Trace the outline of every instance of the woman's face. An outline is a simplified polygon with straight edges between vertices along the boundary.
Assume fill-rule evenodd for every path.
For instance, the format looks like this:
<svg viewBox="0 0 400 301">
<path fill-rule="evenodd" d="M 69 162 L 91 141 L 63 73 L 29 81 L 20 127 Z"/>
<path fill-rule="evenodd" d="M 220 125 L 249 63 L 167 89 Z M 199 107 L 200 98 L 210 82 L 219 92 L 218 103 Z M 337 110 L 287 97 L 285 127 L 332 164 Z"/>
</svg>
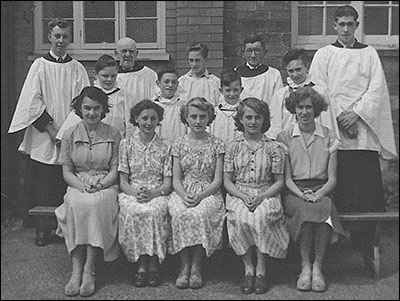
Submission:
<svg viewBox="0 0 400 301">
<path fill-rule="evenodd" d="M 304 99 L 306 100 L 301 101 L 296 105 L 295 110 L 297 119 L 299 124 L 302 125 L 307 125 L 312 124 L 316 121 L 314 121 L 315 112 L 313 104 L 311 98 Z"/>
<path fill-rule="evenodd" d="M 253 109 L 247 106 L 244 106 L 243 111 L 244 112 L 241 121 L 244 127 L 244 132 L 250 135 L 256 135 L 261 133 L 262 126 L 264 122 L 264 117 L 260 114 L 256 113 Z"/>
<path fill-rule="evenodd" d="M 97 125 L 101 120 L 101 116 L 103 112 L 103 107 L 100 102 L 96 100 L 92 100 L 92 99 L 86 96 L 83 100 L 81 105 L 81 109 L 83 120 L 88 124 L 93 125 Z"/>
<path fill-rule="evenodd" d="M 193 132 L 197 134 L 205 132 L 207 124 L 209 120 L 209 117 L 207 111 L 204 111 L 192 106 L 188 106 L 188 115 L 186 119 L 188 124 L 188 125 Z"/>
<path fill-rule="evenodd" d="M 145 109 L 137 116 L 135 120 L 138 124 L 139 129 L 141 133 L 147 134 L 151 135 L 154 134 L 155 130 L 159 123 L 159 119 L 156 110 L 152 109 Z"/>
</svg>

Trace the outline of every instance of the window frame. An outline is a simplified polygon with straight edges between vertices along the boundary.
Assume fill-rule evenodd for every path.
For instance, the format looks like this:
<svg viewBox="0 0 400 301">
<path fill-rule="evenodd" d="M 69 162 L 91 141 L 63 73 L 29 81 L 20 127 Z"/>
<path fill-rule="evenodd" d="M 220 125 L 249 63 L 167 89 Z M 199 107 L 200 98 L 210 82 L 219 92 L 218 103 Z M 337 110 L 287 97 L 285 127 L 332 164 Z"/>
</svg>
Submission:
<svg viewBox="0 0 400 301">
<path fill-rule="evenodd" d="M 72 1 L 73 7 L 73 18 L 74 24 L 73 29 L 74 41 L 68 46 L 68 53 L 75 58 L 79 60 L 97 60 L 100 55 L 105 54 L 114 55 L 115 44 L 107 43 L 102 44 L 98 43 L 92 44 L 84 43 L 83 30 L 84 21 L 83 10 L 83 1 Z M 153 43 L 136 43 L 139 51 L 138 60 L 169 60 L 169 55 L 166 51 L 166 1 L 157 1 L 157 42 Z M 34 54 L 29 58 L 32 59 L 43 55 L 49 51 L 49 44 L 43 43 L 42 39 L 43 35 L 42 18 L 43 20 L 43 1 L 34 1 Z M 125 16 L 126 8 L 125 1 L 115 1 L 115 36 L 117 40 L 125 36 L 126 30 L 126 20 Z"/>
<path fill-rule="evenodd" d="M 355 37 L 359 42 L 370 45 L 379 50 L 394 50 L 399 49 L 399 35 L 364 35 L 364 1 L 351 1 L 350 5 L 351 5 L 358 11 L 359 15 L 358 22 L 359 20 L 359 26 L 355 33 Z M 309 50 L 315 50 L 332 43 L 337 40 L 337 35 L 298 35 L 298 13 L 299 1 L 292 1 L 292 7 L 291 42 L 292 47 L 303 48 Z M 388 19 L 389 33 L 391 26 L 391 14 L 389 10 L 389 21 Z M 326 26 L 326 16 L 324 16 L 324 21 L 322 26 Z M 344 4 L 339 4 L 331 6 L 341 6 Z M 378 4 L 378 6 L 385 6 L 385 4 Z M 333 25 L 333 20 L 331 24 Z"/>
</svg>

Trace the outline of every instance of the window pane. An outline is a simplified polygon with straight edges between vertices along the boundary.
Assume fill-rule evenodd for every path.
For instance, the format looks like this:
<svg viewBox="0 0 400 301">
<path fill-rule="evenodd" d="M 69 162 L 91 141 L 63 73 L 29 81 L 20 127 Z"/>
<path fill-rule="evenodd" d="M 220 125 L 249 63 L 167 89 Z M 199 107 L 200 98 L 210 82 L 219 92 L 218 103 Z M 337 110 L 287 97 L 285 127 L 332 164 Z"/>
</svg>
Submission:
<svg viewBox="0 0 400 301">
<path fill-rule="evenodd" d="M 337 33 L 334 28 L 334 14 L 336 11 L 338 7 L 327 7 L 327 11 L 326 26 L 326 34 L 329 35 L 337 35 Z"/>
<path fill-rule="evenodd" d="M 83 1 L 84 5 L 84 17 L 87 18 L 115 18 L 115 5 L 114 1 Z"/>
<path fill-rule="evenodd" d="M 52 19 L 45 19 L 47 20 L 42 20 L 42 21 L 43 43 L 46 44 L 51 44 L 49 40 L 48 39 L 48 35 L 49 31 L 48 26 L 48 22 Z M 65 19 L 71 24 L 71 36 L 70 43 L 73 43 L 74 41 L 73 34 L 74 28 L 73 21 L 71 20 Z"/>
<path fill-rule="evenodd" d="M 392 35 L 399 35 L 399 7 L 392 7 Z"/>
<path fill-rule="evenodd" d="M 156 17 L 157 15 L 157 1 L 126 1 L 126 11 L 127 17 Z"/>
<path fill-rule="evenodd" d="M 72 18 L 73 16 L 73 10 L 72 1 L 43 1 L 43 18 L 53 18 L 57 17 L 64 18 Z"/>
<path fill-rule="evenodd" d="M 299 35 L 322 35 L 323 13 L 323 8 L 299 8 L 299 15 L 298 23 L 299 32 L 298 30 Z"/>
<path fill-rule="evenodd" d="M 327 1 L 327 4 L 339 4 L 343 5 L 345 4 L 349 4 L 352 2 L 350 1 Z"/>
<path fill-rule="evenodd" d="M 114 21 L 98 20 L 100 21 L 85 21 L 85 43 L 115 43 L 115 34 Z"/>
<path fill-rule="evenodd" d="M 388 1 L 364 1 L 365 6 L 366 5 L 371 4 L 387 4 L 390 2 Z"/>
<path fill-rule="evenodd" d="M 370 35 L 388 35 L 388 8 L 384 7 L 365 7 L 364 12 L 364 33 Z"/>
<path fill-rule="evenodd" d="M 157 42 L 157 21 L 155 20 L 127 20 L 127 36 L 133 38 L 136 42 L 141 43 L 153 43 Z"/>
</svg>

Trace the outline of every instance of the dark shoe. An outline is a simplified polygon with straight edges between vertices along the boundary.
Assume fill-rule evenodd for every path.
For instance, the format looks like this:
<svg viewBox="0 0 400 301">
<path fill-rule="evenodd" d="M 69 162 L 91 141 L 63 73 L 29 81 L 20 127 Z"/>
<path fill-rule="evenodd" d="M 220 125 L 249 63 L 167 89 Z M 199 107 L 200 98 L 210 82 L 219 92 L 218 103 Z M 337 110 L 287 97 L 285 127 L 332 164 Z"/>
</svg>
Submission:
<svg viewBox="0 0 400 301">
<path fill-rule="evenodd" d="M 241 292 L 244 294 L 249 294 L 253 293 L 254 289 L 254 285 L 255 277 L 254 275 L 246 274 L 242 282 L 241 287 Z"/>
<path fill-rule="evenodd" d="M 270 282 L 266 275 L 257 275 L 255 280 L 254 289 L 255 293 L 258 294 L 263 294 L 267 292 L 269 290 L 270 286 Z"/>
<path fill-rule="evenodd" d="M 160 282 L 160 277 L 158 272 L 156 271 L 151 271 L 148 273 L 147 280 L 147 285 L 151 287 L 155 287 L 159 286 Z"/>
<path fill-rule="evenodd" d="M 50 230 L 36 230 L 36 234 L 35 243 L 36 246 L 46 246 L 49 244 L 50 236 Z"/>
<path fill-rule="evenodd" d="M 135 287 L 145 287 L 146 285 L 146 277 L 148 275 L 144 272 L 137 272 L 134 277 L 134 281 L 133 283 Z"/>
</svg>

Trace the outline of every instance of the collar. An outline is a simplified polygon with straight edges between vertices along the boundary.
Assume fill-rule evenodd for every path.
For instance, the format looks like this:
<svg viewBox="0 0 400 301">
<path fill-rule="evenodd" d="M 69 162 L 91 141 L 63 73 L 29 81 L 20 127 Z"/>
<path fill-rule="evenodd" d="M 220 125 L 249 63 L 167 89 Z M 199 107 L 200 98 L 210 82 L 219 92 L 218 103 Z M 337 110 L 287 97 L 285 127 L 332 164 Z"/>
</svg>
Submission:
<svg viewBox="0 0 400 301">
<path fill-rule="evenodd" d="M 126 73 L 135 72 L 139 71 L 144 68 L 144 66 L 140 64 L 136 61 L 135 60 L 133 68 L 130 70 L 126 70 L 121 67 L 120 63 L 119 61 L 118 69 L 118 73 Z"/>
<path fill-rule="evenodd" d="M 261 63 L 257 66 L 256 67 L 252 66 L 248 63 L 247 64 L 247 61 L 245 65 L 251 70 L 255 70 L 262 66 L 264 64 L 262 63 Z"/>
<path fill-rule="evenodd" d="M 239 102 L 238 103 L 234 105 L 230 104 L 225 101 L 224 101 L 218 105 L 218 109 L 222 111 L 232 111 L 236 112 L 236 110 L 238 106 Z"/>
<path fill-rule="evenodd" d="M 172 105 L 176 103 L 181 100 L 180 99 L 176 92 L 173 97 L 170 99 L 165 98 L 161 96 L 159 90 L 156 94 L 155 102 L 158 102 L 163 104 Z"/>
<path fill-rule="evenodd" d="M 147 146 L 143 144 L 142 140 L 140 139 L 139 132 L 136 132 L 132 137 L 133 141 L 133 145 L 135 145 L 135 150 L 137 150 L 143 152 L 147 150 L 150 152 L 154 152 L 158 150 L 157 145 L 158 145 L 163 142 L 155 131 L 153 138 Z"/>
<path fill-rule="evenodd" d="M 324 137 L 324 135 L 322 127 L 318 122 L 315 122 L 316 127 L 313 133 L 314 136 L 317 136 Z M 293 131 L 292 133 L 292 137 L 300 136 L 301 134 L 301 132 L 299 128 L 298 122 L 297 121 L 294 125 Z"/>
<path fill-rule="evenodd" d="M 57 62 L 60 57 L 57 56 L 52 50 L 53 49 L 50 49 L 49 53 Z M 61 57 L 61 58 L 64 62 L 67 56 L 66 52 L 64 55 L 64 56 Z"/>
<path fill-rule="evenodd" d="M 119 91 L 120 90 L 117 86 L 116 87 L 117 83 L 116 84 L 112 89 L 108 90 L 105 89 L 101 87 L 97 79 L 93 82 L 94 87 L 96 87 L 100 89 L 106 94 L 109 96 Z"/>
<path fill-rule="evenodd" d="M 188 76 L 198 78 L 204 77 L 208 79 L 210 76 L 211 74 L 206 68 L 204 72 L 202 75 L 198 76 L 195 75 L 193 71 L 194 70 L 189 70 L 188 74 L 187 72 Z"/>
<path fill-rule="evenodd" d="M 339 48 L 354 49 L 360 49 L 368 47 L 368 45 L 358 42 L 356 38 L 353 43 L 349 46 L 351 47 L 346 47 L 338 40 L 334 43 L 331 45 Z"/>
<path fill-rule="evenodd" d="M 264 73 L 268 71 L 269 70 L 269 66 L 262 64 L 253 69 L 250 69 L 247 64 L 243 64 L 245 65 L 241 65 L 234 68 L 234 70 L 238 71 L 242 78 L 243 77 L 254 77 Z"/>
<path fill-rule="evenodd" d="M 311 80 L 311 76 L 308 74 L 306 78 L 303 82 L 299 84 L 295 84 L 293 81 L 289 76 L 287 79 L 287 81 L 290 93 L 291 92 L 295 91 L 300 87 L 302 87 L 307 86 L 312 87 L 315 85 Z"/>
<path fill-rule="evenodd" d="M 70 62 L 71 60 L 72 62 L 72 57 L 67 54 L 64 57 L 63 62 L 61 62 L 57 61 L 57 56 L 53 53 L 54 56 L 53 57 L 50 53 L 51 50 L 43 56 L 44 59 L 48 61 L 57 63 L 61 64 Z"/>
<path fill-rule="evenodd" d="M 114 142 L 114 137 L 111 133 L 110 130 L 110 126 L 102 122 L 100 122 L 96 129 L 96 134 L 92 143 L 92 145 L 95 144 L 105 142 Z M 75 138 L 75 143 L 78 142 L 85 142 L 90 143 L 89 140 L 88 135 L 87 133 L 83 122 L 80 122 L 77 127 Z"/>
</svg>

